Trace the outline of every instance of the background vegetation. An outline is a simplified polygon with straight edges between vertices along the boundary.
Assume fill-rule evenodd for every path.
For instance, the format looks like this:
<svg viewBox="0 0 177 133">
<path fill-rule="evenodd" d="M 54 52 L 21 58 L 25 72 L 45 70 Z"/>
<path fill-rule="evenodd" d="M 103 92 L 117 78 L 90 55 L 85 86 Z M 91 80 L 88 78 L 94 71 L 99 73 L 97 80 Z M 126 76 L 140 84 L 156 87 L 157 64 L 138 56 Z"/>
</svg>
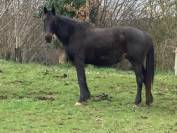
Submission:
<svg viewBox="0 0 177 133">
<path fill-rule="evenodd" d="M 57 49 L 52 49 L 44 42 L 42 18 L 38 18 L 43 6 L 47 6 L 50 8 L 53 3 L 57 7 L 58 13 L 69 16 L 74 17 L 76 12 L 69 12 L 64 8 L 66 4 L 71 4 L 77 9 L 86 2 L 90 3 L 90 14 L 91 22 L 98 27 L 108 27 L 126 25 L 137 27 L 150 33 L 154 41 L 155 46 L 156 50 L 156 63 L 158 68 L 166 70 L 172 70 L 174 66 L 174 50 L 177 45 L 177 1 L 175 0 L 108 0 L 43 0 L 37 0 L 33 1 L 29 0 L 1 0 L 0 3 L 0 58 L 13 59 L 17 61 L 24 62 L 36 62 L 48 64 L 54 64 L 58 63 L 58 56 L 60 55 L 60 51 Z"/>
</svg>

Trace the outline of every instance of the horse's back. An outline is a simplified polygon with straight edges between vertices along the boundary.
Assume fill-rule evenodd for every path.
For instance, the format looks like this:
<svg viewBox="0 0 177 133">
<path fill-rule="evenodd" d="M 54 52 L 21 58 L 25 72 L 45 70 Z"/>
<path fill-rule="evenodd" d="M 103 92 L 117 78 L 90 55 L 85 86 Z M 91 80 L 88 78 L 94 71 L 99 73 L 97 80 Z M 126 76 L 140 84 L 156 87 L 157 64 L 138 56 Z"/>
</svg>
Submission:
<svg viewBox="0 0 177 133">
<path fill-rule="evenodd" d="M 151 38 L 150 35 L 146 32 L 136 28 L 132 27 L 119 27 L 121 28 L 117 28 L 121 31 L 122 31 L 126 38 L 129 43 L 143 43 L 140 45 L 142 45 L 147 42 L 148 39 L 150 42 Z"/>
<path fill-rule="evenodd" d="M 95 38 L 105 40 L 118 41 L 119 38 L 120 40 L 120 36 L 124 36 L 128 44 L 129 43 L 136 44 L 144 47 L 149 45 L 151 45 L 153 44 L 149 42 L 152 42 L 152 40 L 150 36 L 147 32 L 141 30 L 133 27 L 128 27 L 128 26 L 126 27 L 121 27 L 105 28 L 94 28 L 90 29 L 90 31 L 88 33 L 88 37 L 89 39 L 91 35 L 93 37 Z M 112 39 L 114 40 L 111 40 Z M 147 44 L 148 43 L 150 44 Z"/>
</svg>

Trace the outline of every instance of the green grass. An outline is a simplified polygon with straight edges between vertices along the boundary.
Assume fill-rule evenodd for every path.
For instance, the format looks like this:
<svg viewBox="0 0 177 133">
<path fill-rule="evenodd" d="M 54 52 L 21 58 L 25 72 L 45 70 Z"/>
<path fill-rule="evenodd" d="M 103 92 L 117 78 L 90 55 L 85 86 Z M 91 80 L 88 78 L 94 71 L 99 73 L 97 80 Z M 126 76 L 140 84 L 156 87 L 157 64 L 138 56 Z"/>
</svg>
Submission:
<svg viewBox="0 0 177 133">
<path fill-rule="evenodd" d="M 95 68 L 90 66 L 86 69 L 88 85 L 93 96 L 94 96 L 104 93 L 109 95 L 109 99 L 97 101 L 93 98 L 86 103 L 88 104 L 77 107 L 74 105 L 79 96 L 79 92 L 76 75 L 75 68 L 69 65 L 51 66 L 50 67 L 34 64 L 19 64 L 0 60 L 0 133 L 81 133 L 177 133 L 177 78 L 171 73 L 157 73 L 155 77 L 154 87 L 153 88 L 154 102 L 152 106 L 148 107 L 145 104 L 144 89 L 143 92 L 143 99 L 142 104 L 138 107 L 134 106 L 134 100 L 136 93 L 135 75 L 131 72 L 117 71 L 115 69 L 101 68 Z M 66 73 L 67 77 L 64 76 Z"/>
</svg>

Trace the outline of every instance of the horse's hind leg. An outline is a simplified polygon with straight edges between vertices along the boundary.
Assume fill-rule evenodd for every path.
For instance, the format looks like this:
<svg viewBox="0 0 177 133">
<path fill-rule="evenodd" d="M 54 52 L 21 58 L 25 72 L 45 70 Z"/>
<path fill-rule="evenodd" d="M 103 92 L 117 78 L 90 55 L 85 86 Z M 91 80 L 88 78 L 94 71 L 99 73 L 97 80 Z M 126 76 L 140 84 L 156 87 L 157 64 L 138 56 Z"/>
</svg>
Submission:
<svg viewBox="0 0 177 133">
<path fill-rule="evenodd" d="M 150 87 L 146 85 L 145 84 L 146 94 L 146 104 L 149 105 L 153 103 L 153 98 Z"/>
<path fill-rule="evenodd" d="M 151 83 L 148 83 L 146 76 L 148 75 L 146 75 L 146 71 L 143 65 L 142 68 L 144 77 L 144 81 L 143 81 L 145 86 L 145 90 L 146 100 L 146 104 L 149 105 L 153 102 L 153 97 L 151 91 Z"/>
<path fill-rule="evenodd" d="M 146 94 L 146 104 L 149 105 L 153 103 L 153 97 L 151 91 L 151 84 L 149 82 L 148 84 L 146 80 L 145 82 L 145 86 Z"/>
<path fill-rule="evenodd" d="M 143 65 L 139 64 L 133 64 L 134 69 L 136 77 L 137 87 L 137 95 L 136 96 L 135 103 L 137 106 L 140 102 L 141 104 L 141 98 L 142 100 L 141 96 L 142 92 L 142 87 L 144 80 L 144 71 L 143 73 L 144 70 Z"/>
</svg>

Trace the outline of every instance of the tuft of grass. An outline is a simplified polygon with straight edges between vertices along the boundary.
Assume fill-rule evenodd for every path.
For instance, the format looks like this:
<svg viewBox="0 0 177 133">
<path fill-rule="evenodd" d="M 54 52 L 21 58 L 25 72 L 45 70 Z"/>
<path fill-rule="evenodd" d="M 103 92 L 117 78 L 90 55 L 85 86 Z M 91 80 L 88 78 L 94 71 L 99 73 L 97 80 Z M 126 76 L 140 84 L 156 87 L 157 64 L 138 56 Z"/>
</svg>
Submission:
<svg viewBox="0 0 177 133">
<path fill-rule="evenodd" d="M 79 96 L 79 91 L 75 69 L 72 65 L 47 66 L 49 67 L 36 64 L 19 64 L 2 60 L 0 60 L 0 133 L 7 133 L 11 132 L 18 133 L 64 133 L 143 133 L 173 133 L 177 132 L 177 78 L 171 73 L 159 72 L 156 74 L 153 88 L 154 102 L 152 106 L 148 107 L 145 104 L 145 99 L 144 92 L 142 97 L 143 99 L 142 103 L 139 107 L 134 106 L 134 100 L 136 93 L 136 85 L 134 73 L 130 72 L 119 71 L 109 68 L 96 68 L 92 66 L 88 66 L 86 70 L 88 85 L 92 94 L 96 99 L 98 94 L 105 97 L 101 100 L 99 100 L 92 98 L 84 105 L 78 107 L 74 106 Z"/>
</svg>

